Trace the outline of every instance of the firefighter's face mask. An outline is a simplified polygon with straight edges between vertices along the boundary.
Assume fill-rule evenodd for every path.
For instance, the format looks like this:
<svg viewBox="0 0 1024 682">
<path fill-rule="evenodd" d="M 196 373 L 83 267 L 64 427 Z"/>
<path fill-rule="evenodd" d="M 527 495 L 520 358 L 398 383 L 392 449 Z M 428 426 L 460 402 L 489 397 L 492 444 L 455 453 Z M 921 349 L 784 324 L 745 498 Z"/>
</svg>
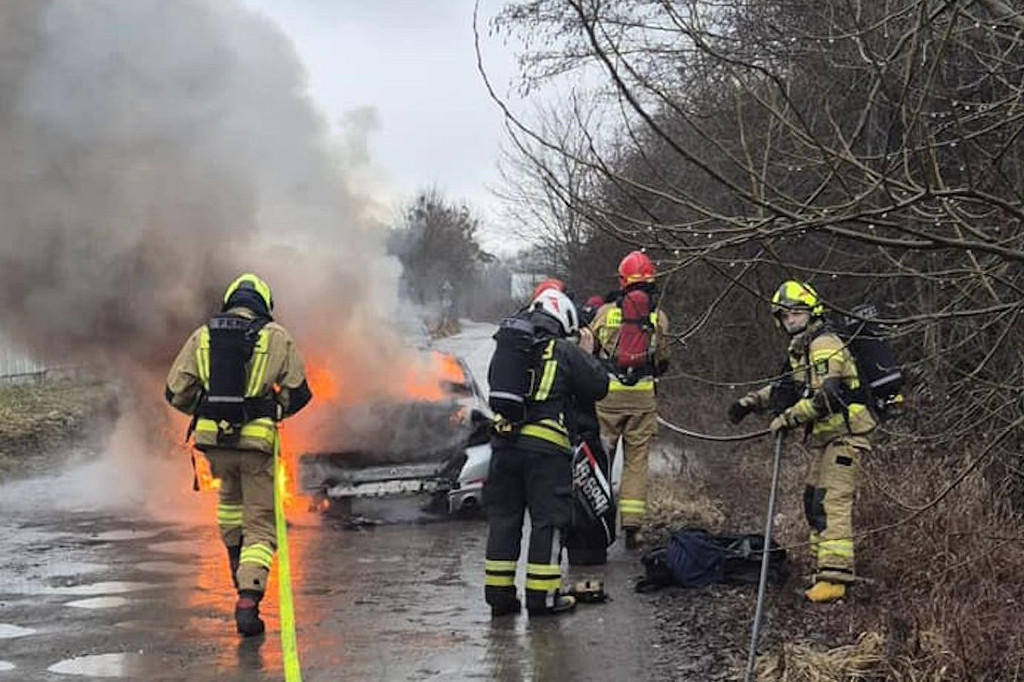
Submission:
<svg viewBox="0 0 1024 682">
<path fill-rule="evenodd" d="M 779 319 L 784 330 L 791 336 L 801 333 L 807 328 L 810 320 L 810 315 L 809 311 L 796 309 L 797 310 L 783 310 L 778 313 Z"/>
</svg>

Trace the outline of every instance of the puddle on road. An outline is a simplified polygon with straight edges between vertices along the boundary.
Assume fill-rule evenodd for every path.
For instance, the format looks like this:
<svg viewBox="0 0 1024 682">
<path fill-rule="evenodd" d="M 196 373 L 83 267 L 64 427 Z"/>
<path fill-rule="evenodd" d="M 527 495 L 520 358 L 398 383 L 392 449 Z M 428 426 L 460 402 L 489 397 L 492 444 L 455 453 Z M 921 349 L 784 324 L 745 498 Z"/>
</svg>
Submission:
<svg viewBox="0 0 1024 682">
<path fill-rule="evenodd" d="M 184 541 L 171 541 L 156 543 L 148 545 L 149 550 L 157 552 L 179 554 L 186 554 L 195 556 L 199 556 L 201 551 L 201 541 L 195 540 L 186 540 Z"/>
<path fill-rule="evenodd" d="M 162 530 L 151 530 L 143 531 L 127 529 L 128 530 L 117 530 L 88 535 L 90 539 L 104 541 L 117 541 L 139 539 L 144 539 L 154 537 L 162 533 Z"/>
<path fill-rule="evenodd" d="M 87 656 L 63 660 L 50 666 L 47 670 L 52 673 L 69 675 L 100 677 L 123 677 L 136 674 L 142 667 L 143 657 L 137 654 L 119 653 L 111 653 Z"/>
<path fill-rule="evenodd" d="M 96 597 L 98 598 L 85 599 L 68 602 L 65 606 L 87 609 L 100 609 L 113 608 L 128 604 L 130 600 L 123 597 Z"/>
<path fill-rule="evenodd" d="M 47 588 L 47 593 L 59 595 L 76 596 L 115 594 L 155 588 L 159 586 L 153 583 L 118 581 L 110 581 L 72 586 Z"/>
<path fill-rule="evenodd" d="M 9 624 L 0 623 L 0 639 L 8 639 L 26 636 L 36 633 L 36 630 Z"/>
<path fill-rule="evenodd" d="M 160 622 L 141 620 L 128 620 L 114 623 L 114 627 L 135 632 L 153 632 L 166 633 L 166 625 Z"/>
<path fill-rule="evenodd" d="M 40 584 L 40 577 L 44 580 L 51 580 L 61 582 L 77 581 L 81 579 L 81 574 L 68 575 L 62 572 L 58 575 L 33 576 L 29 578 L 22 576 L 14 576 L 9 584 L 4 584 L 0 593 L 7 595 L 17 595 L 84 596 L 114 594 L 158 588 L 157 584 L 145 582 L 134 582 L 112 581 L 84 584 L 57 586 Z"/>
<path fill-rule="evenodd" d="M 168 561 L 150 561 L 136 564 L 137 568 L 143 571 L 147 571 L 159 573 L 187 575 L 195 574 L 195 567 L 190 563 L 186 564 Z"/>
<path fill-rule="evenodd" d="M 0 672 L 4 672 L 14 670 L 16 666 L 14 664 L 4 661 L 0 660 Z"/>
</svg>

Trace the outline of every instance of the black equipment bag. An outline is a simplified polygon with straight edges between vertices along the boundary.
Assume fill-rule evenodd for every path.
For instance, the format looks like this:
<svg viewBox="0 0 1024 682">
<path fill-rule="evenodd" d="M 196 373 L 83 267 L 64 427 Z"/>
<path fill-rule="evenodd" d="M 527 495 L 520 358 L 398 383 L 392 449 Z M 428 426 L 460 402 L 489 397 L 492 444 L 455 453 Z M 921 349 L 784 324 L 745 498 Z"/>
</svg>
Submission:
<svg viewBox="0 0 1024 682">
<path fill-rule="evenodd" d="M 700 528 L 675 532 L 667 547 L 657 548 L 646 553 L 641 560 L 645 568 L 645 575 L 636 585 L 636 592 L 647 592 L 669 585 L 697 587 L 715 583 L 736 584 L 758 584 L 764 548 L 763 536 L 758 534 L 734 534 L 712 535 Z M 780 583 L 786 576 L 786 552 L 773 539 L 769 552 L 768 580 Z"/>
<path fill-rule="evenodd" d="M 488 403 L 495 416 L 495 431 L 499 434 L 511 434 L 526 421 L 528 402 L 533 393 L 536 379 L 536 367 L 538 360 L 538 341 L 532 324 L 527 314 L 502 319 L 494 336 L 496 346 L 488 370 L 489 394 Z"/>
</svg>

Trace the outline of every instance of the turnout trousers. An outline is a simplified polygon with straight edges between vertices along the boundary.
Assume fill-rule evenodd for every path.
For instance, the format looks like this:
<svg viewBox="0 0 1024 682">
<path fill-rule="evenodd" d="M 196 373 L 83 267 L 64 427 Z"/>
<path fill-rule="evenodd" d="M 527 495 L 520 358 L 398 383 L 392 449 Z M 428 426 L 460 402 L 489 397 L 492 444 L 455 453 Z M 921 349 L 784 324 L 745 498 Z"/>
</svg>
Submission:
<svg viewBox="0 0 1024 682">
<path fill-rule="evenodd" d="M 526 573 L 526 604 L 529 611 L 543 611 L 552 606 L 562 585 L 561 561 L 564 533 L 571 519 L 572 487 L 569 453 L 554 449 L 543 452 L 523 449 L 493 440 L 494 448 L 484 495 L 489 525 L 485 565 L 485 599 L 492 608 L 504 609 L 516 602 L 515 573 L 520 554 L 525 512 L 530 514 L 530 529 Z"/>
<path fill-rule="evenodd" d="M 870 452 L 870 442 L 864 436 L 840 436 L 826 445 L 811 448 L 804 495 L 805 514 L 810 528 L 810 551 L 817 570 L 816 580 L 847 584 L 854 580 L 854 549 L 852 515 L 857 475 L 861 457 Z"/>
<path fill-rule="evenodd" d="M 213 475 L 221 481 L 217 511 L 217 519 L 222 539 L 227 548 L 237 589 L 264 594 L 276 544 L 274 501 L 273 455 L 251 450 L 217 448 L 206 451 Z"/>
<path fill-rule="evenodd" d="M 600 424 L 601 436 L 610 460 L 614 460 L 618 442 L 622 440 L 624 456 L 619 504 L 622 528 L 638 528 L 646 514 L 648 478 L 648 460 L 651 443 L 657 432 L 656 398 L 653 389 L 645 390 L 626 389 L 618 390 L 612 389 L 605 399 L 597 403 L 597 412 Z"/>
</svg>

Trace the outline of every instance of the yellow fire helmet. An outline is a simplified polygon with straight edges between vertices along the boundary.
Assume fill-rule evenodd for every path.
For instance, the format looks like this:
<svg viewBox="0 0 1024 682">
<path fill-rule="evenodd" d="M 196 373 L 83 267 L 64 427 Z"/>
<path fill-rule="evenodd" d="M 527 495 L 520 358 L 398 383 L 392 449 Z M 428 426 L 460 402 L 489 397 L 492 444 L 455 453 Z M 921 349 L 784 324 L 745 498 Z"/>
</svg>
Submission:
<svg viewBox="0 0 1024 682">
<path fill-rule="evenodd" d="M 774 295 L 771 302 L 771 312 L 778 325 L 781 312 L 788 310 L 807 310 L 813 318 L 823 316 L 824 308 L 816 291 L 809 284 L 791 280 L 782 283 Z"/>
<path fill-rule="evenodd" d="M 244 273 L 234 280 L 227 289 L 224 296 L 224 304 L 226 305 L 233 294 L 242 289 L 249 289 L 255 291 L 262 299 L 266 306 L 268 311 L 273 312 L 273 300 L 270 286 L 262 279 L 255 274 L 251 273 Z"/>
</svg>

